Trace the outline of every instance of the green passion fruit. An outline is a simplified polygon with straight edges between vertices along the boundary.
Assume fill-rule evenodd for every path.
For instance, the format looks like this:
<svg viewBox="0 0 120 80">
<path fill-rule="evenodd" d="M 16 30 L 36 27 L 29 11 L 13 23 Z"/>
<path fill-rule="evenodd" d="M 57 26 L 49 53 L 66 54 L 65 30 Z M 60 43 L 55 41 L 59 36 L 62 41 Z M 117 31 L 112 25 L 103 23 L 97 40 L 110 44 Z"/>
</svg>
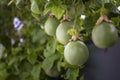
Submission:
<svg viewBox="0 0 120 80">
<path fill-rule="evenodd" d="M 77 66 L 78 65 L 82 65 L 87 61 L 89 54 L 87 46 L 82 42 L 80 41 L 72 41 L 68 43 L 65 47 L 64 51 L 64 55 L 65 59 L 69 64 Z"/>
<path fill-rule="evenodd" d="M 70 38 L 72 38 L 70 37 L 72 36 L 67 33 L 69 29 L 70 29 L 74 26 L 73 25 L 71 22 L 65 21 L 60 24 L 59 25 L 57 29 L 56 30 L 56 37 L 58 41 L 62 44 L 67 44 L 68 43 Z"/>
<path fill-rule="evenodd" d="M 51 36 L 55 36 L 56 32 L 56 29 L 59 24 L 59 20 L 58 22 L 57 18 L 53 17 L 49 17 L 45 23 L 45 27 L 44 25 L 45 31 L 46 33 Z"/>
<path fill-rule="evenodd" d="M 95 26 L 92 31 L 92 40 L 95 45 L 100 48 L 107 48 L 113 46 L 116 42 L 118 38 L 118 34 L 116 29 L 114 25 L 111 23 L 106 22 L 102 22 L 101 24 Z"/>
</svg>

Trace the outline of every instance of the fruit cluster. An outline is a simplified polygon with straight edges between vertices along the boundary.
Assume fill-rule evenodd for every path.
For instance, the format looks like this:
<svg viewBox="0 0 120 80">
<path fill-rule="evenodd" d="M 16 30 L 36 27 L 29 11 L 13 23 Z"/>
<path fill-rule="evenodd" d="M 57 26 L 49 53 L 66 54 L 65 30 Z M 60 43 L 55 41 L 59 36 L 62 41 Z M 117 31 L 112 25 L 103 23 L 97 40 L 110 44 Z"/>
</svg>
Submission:
<svg viewBox="0 0 120 80">
<path fill-rule="evenodd" d="M 64 45 L 65 46 L 64 51 L 64 57 L 67 63 L 69 63 L 71 65 L 76 66 L 80 66 L 84 64 L 85 64 L 85 63 L 88 59 L 89 55 L 89 51 L 85 43 L 83 42 L 79 39 L 77 38 L 79 37 L 74 34 L 70 35 L 69 33 L 68 35 L 68 30 L 73 29 L 73 22 L 70 21 L 66 18 L 64 18 L 60 23 L 59 20 L 58 21 L 56 17 L 55 19 L 55 15 L 54 17 L 53 15 L 49 17 L 45 23 L 45 27 L 44 25 L 45 31 L 46 33 L 51 36 L 55 36 L 57 38 L 58 42 Z M 106 16 L 102 14 L 98 20 L 95 27 L 93 28 L 92 33 L 92 40 L 95 45 L 99 48 L 108 48 L 114 45 L 116 42 L 118 38 L 118 36 L 117 31 L 115 27 L 111 22 L 112 21 L 108 19 L 107 16 Z"/>
<path fill-rule="evenodd" d="M 56 36 L 57 39 L 59 43 L 63 44 L 64 46 L 65 44 L 64 55 L 65 59 L 69 64 L 77 66 L 79 65 L 83 65 L 87 60 L 89 55 L 89 52 L 87 46 L 84 44 L 85 43 L 79 40 L 74 40 L 70 41 L 70 40 L 72 36 L 67 33 L 69 29 L 72 29 L 73 27 L 73 23 L 70 21 L 66 19 L 62 20 L 62 21 L 59 25 L 59 22 L 56 18 L 52 16 L 52 17 L 50 16 L 47 20 L 44 27 L 45 27 L 45 31 L 48 35 L 52 36 Z"/>
</svg>

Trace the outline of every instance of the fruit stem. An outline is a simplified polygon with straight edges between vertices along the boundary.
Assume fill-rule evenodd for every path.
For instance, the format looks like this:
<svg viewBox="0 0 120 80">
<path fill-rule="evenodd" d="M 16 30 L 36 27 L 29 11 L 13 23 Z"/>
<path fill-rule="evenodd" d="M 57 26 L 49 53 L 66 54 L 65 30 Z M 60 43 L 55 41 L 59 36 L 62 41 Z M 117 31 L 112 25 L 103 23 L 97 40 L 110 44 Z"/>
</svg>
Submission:
<svg viewBox="0 0 120 80">
<path fill-rule="evenodd" d="M 54 17 L 56 16 L 52 13 L 50 13 L 49 15 L 50 17 Z"/>
<path fill-rule="evenodd" d="M 66 13 L 63 17 L 64 18 L 60 21 L 61 23 L 65 21 L 70 21 L 69 17 L 68 17 Z"/>
<path fill-rule="evenodd" d="M 79 40 L 78 36 L 74 33 L 73 35 L 72 33 L 72 36 L 70 40 L 68 41 L 75 41 Z"/>
<path fill-rule="evenodd" d="M 101 15 L 98 19 L 96 23 L 96 25 L 98 25 L 104 21 L 107 22 L 111 23 L 113 21 L 109 20 L 109 18 L 105 15 L 104 11 L 101 11 L 100 15 Z"/>
</svg>

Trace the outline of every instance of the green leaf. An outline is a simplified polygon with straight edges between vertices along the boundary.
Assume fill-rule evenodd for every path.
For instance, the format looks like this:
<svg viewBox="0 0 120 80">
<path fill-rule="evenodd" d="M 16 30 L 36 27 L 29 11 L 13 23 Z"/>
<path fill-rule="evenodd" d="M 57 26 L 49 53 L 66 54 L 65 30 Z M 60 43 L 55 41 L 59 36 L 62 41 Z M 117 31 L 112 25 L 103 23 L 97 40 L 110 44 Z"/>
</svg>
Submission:
<svg viewBox="0 0 120 80">
<path fill-rule="evenodd" d="M 114 17 L 116 18 L 111 18 L 111 19 L 113 23 L 116 27 L 118 31 L 119 34 L 120 32 L 120 26 L 119 28 L 120 24 L 120 17 Z"/>
<path fill-rule="evenodd" d="M 110 0 L 110 3 L 114 3 L 112 4 L 117 5 L 119 6 L 120 5 L 120 1 L 118 0 Z"/>
<path fill-rule="evenodd" d="M 33 30 L 32 35 L 32 41 L 33 43 L 38 42 L 41 44 L 43 44 L 47 41 L 46 37 L 47 37 L 44 31 L 42 30 L 39 29 L 41 28 L 37 28 Z"/>
<path fill-rule="evenodd" d="M 21 72 L 20 75 L 20 80 L 27 80 L 27 79 L 30 75 L 30 73 L 26 72 Z M 32 80 L 33 80 L 33 79 L 32 78 Z"/>
<path fill-rule="evenodd" d="M 38 5 L 36 0 L 31 0 L 31 11 L 36 14 L 40 14 L 39 6 Z"/>
<path fill-rule="evenodd" d="M 55 16 L 57 19 L 60 19 L 63 15 L 65 11 L 65 10 L 57 6 L 52 6 L 54 7 L 51 7 L 47 9 L 44 10 L 44 14 L 46 14 L 51 11 Z M 58 12 L 59 12 L 59 13 L 58 14 Z"/>
<path fill-rule="evenodd" d="M 117 27 L 118 27 L 119 31 L 120 29 L 119 25 L 120 23 L 120 17 L 116 17 L 114 18 L 114 17 L 110 19 L 112 20 L 114 25 Z"/>
<path fill-rule="evenodd" d="M 6 80 L 6 79 L 8 75 L 7 71 L 5 70 L 0 70 L 0 80 Z"/>
<path fill-rule="evenodd" d="M 15 0 L 10 0 L 8 4 L 8 6 L 12 4 L 14 1 Z"/>
<path fill-rule="evenodd" d="M 62 14 L 66 11 L 65 10 L 59 7 L 56 6 L 52 7 L 51 12 L 52 10 L 52 13 L 57 17 L 55 18 L 59 19 L 64 15 Z"/>
<path fill-rule="evenodd" d="M 4 80 L 20 80 L 20 77 L 17 75 L 11 74 Z"/>
<path fill-rule="evenodd" d="M 21 61 L 26 58 L 26 55 L 19 55 L 19 61 Z"/>
<path fill-rule="evenodd" d="M 21 1 L 22 0 L 20 0 L 14 0 L 17 2 L 15 2 L 17 6 Z"/>
<path fill-rule="evenodd" d="M 61 66 L 62 68 L 61 63 L 64 57 L 62 56 L 64 55 L 61 55 L 59 61 L 57 63 L 57 67 L 58 71 L 61 71 Z"/>
<path fill-rule="evenodd" d="M 117 6 L 111 3 L 106 3 L 105 6 L 106 10 L 107 8 L 108 13 L 113 12 L 111 13 L 119 14 L 120 16 L 120 12 L 117 8 Z"/>
<path fill-rule="evenodd" d="M 39 14 L 37 14 L 33 12 L 31 13 L 32 15 L 35 19 L 39 20 Z"/>
<path fill-rule="evenodd" d="M 65 79 L 68 80 L 77 80 L 77 78 L 79 75 L 79 68 L 73 68 L 75 69 L 71 68 L 67 68 L 69 69 L 67 70 Z"/>
<path fill-rule="evenodd" d="M 78 36 L 78 33 L 76 29 L 70 29 L 66 32 L 70 35 L 76 34 L 74 35 Z"/>
<path fill-rule="evenodd" d="M 90 5 L 89 6 L 89 8 L 93 9 L 97 9 L 101 7 L 102 5 L 102 0 L 91 0 L 91 2 L 90 0 L 86 6 Z"/>
<path fill-rule="evenodd" d="M 61 57 L 60 56 L 59 54 L 55 54 L 51 56 L 46 58 L 47 59 L 44 59 L 42 66 L 43 69 L 46 70 L 50 70 L 53 66 L 56 60 L 57 60 Z"/>
<path fill-rule="evenodd" d="M 58 20 L 59 19 L 63 16 L 63 15 L 66 9 L 66 5 L 62 4 L 62 1 L 58 0 L 53 0 L 55 1 L 51 1 L 47 3 L 46 3 L 44 11 L 44 15 L 45 15 L 49 12 L 52 12 Z"/>
<path fill-rule="evenodd" d="M 58 46 L 57 44 L 56 50 L 61 53 L 63 54 L 64 50 L 64 46 L 60 44 Z"/>
<path fill-rule="evenodd" d="M 5 62 L 1 62 L 0 65 L 0 70 L 3 70 L 7 68 L 7 64 Z"/>
<path fill-rule="evenodd" d="M 19 66 L 18 66 L 20 71 L 23 72 L 30 73 L 33 66 L 32 64 L 25 60 L 23 60 L 20 64 L 19 62 Z"/>
<path fill-rule="evenodd" d="M 34 64 L 36 62 L 37 58 L 37 54 L 35 53 L 30 53 L 29 55 L 28 53 L 27 60 L 32 64 Z"/>
<path fill-rule="evenodd" d="M 8 66 L 10 66 L 17 62 L 19 59 L 18 57 L 12 56 L 12 58 L 10 57 L 8 64 Z"/>
<path fill-rule="evenodd" d="M 52 39 L 48 42 L 45 50 L 44 51 L 44 56 L 47 57 L 51 56 L 51 55 L 55 54 L 57 43 L 57 41 L 55 37 L 54 39 Z"/>
<path fill-rule="evenodd" d="M 33 77 L 33 80 L 39 80 L 40 76 L 41 69 L 42 65 L 40 62 L 39 64 L 35 65 L 34 66 L 31 73 Z"/>
</svg>

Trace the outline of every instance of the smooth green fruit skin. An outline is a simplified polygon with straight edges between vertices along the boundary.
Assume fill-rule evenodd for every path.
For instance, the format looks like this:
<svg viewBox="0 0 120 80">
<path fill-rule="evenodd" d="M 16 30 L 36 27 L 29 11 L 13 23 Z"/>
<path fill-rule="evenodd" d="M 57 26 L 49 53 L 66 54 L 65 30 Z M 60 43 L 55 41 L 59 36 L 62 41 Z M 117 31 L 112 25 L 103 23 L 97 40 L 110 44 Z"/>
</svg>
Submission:
<svg viewBox="0 0 120 80">
<path fill-rule="evenodd" d="M 118 38 L 118 34 L 116 29 L 115 26 L 110 23 L 104 22 L 103 22 L 100 24 L 95 26 L 92 32 L 92 40 L 95 45 L 99 48 L 107 48 L 112 46 L 117 42 Z"/>
<path fill-rule="evenodd" d="M 59 21 L 54 17 L 49 17 L 45 23 L 45 27 L 44 25 L 45 31 L 46 33 L 51 36 L 55 36 L 56 32 L 56 28 L 58 27 L 59 23 Z"/>
<path fill-rule="evenodd" d="M 49 70 L 45 70 L 46 74 L 51 77 L 55 77 L 54 78 L 59 76 L 60 74 L 60 73 L 57 69 L 57 67 L 54 67 Z"/>
<path fill-rule="evenodd" d="M 65 47 L 64 51 L 64 55 L 66 62 L 70 63 L 69 64 L 77 66 L 78 65 L 82 65 L 87 61 L 89 54 L 88 48 L 87 47 L 83 42 L 79 41 L 71 41 L 73 42 L 69 42 Z"/>
<path fill-rule="evenodd" d="M 65 21 L 67 22 L 63 22 L 60 24 L 59 25 L 56 31 L 56 37 L 58 41 L 62 44 L 67 44 L 68 43 L 70 38 L 72 37 L 67 33 L 69 29 L 70 29 L 74 26 L 73 25 L 71 22 Z"/>
</svg>

